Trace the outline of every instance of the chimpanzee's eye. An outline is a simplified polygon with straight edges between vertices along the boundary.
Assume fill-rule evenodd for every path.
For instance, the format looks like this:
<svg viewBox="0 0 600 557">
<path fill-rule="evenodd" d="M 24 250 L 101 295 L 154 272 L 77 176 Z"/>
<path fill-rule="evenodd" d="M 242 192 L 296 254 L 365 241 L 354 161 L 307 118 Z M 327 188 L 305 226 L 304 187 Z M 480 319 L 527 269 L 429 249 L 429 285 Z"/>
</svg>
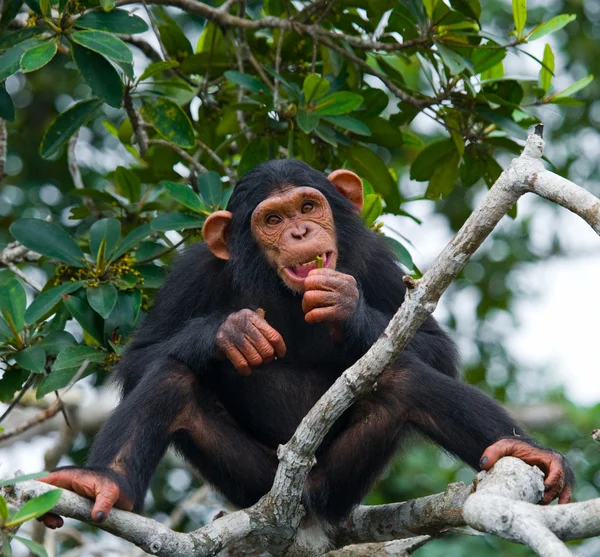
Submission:
<svg viewBox="0 0 600 557">
<path fill-rule="evenodd" d="M 278 224 L 282 222 L 282 220 L 280 216 L 274 214 L 270 214 L 265 219 L 267 224 L 273 226 Z"/>
<path fill-rule="evenodd" d="M 314 208 L 315 204 L 311 201 L 308 201 L 303 203 L 301 208 L 301 212 L 305 214 L 311 212 Z"/>
</svg>

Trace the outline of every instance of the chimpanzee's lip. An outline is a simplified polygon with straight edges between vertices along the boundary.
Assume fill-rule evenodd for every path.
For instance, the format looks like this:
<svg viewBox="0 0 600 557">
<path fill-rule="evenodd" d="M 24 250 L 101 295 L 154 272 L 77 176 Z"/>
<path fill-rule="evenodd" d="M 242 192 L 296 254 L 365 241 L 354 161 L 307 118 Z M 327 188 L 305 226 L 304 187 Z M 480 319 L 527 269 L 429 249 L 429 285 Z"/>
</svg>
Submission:
<svg viewBox="0 0 600 557">
<path fill-rule="evenodd" d="M 284 271 L 288 277 L 293 283 L 301 285 L 312 270 L 317 269 L 317 259 L 316 257 L 312 260 L 298 265 L 285 267 Z M 322 267 L 326 268 L 331 265 L 333 252 L 326 252 L 320 256 L 322 259 Z"/>
</svg>

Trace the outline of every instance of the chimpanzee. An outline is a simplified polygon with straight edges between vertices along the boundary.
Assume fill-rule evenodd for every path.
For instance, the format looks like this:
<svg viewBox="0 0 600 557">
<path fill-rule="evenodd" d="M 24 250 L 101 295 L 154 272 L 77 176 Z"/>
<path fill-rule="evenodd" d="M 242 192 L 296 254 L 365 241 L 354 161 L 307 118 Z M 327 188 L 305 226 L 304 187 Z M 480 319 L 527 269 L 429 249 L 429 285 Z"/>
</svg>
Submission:
<svg viewBox="0 0 600 557">
<path fill-rule="evenodd" d="M 255 167 L 236 186 L 227 208 L 208 216 L 203 228 L 204 241 L 189 248 L 173 268 L 143 326 L 137 331 L 115 371 L 124 397 L 96 438 L 86 467 L 65 467 L 50 474 L 44 481 L 95 499 L 92 517 L 101 522 L 113 506 L 140 512 L 152 473 L 169 445 L 173 444 L 205 478 L 239 508 L 252 505 L 271 488 L 278 462 L 276 447 L 287 442 L 304 416 L 343 371 L 361 357 L 377 339 L 404 299 L 403 271 L 383 237 L 366 227 L 360 216 L 363 200 L 362 181 L 350 170 L 336 170 L 327 177 L 298 160 L 274 160 Z M 309 515 L 334 523 L 346 516 L 367 493 L 410 431 L 421 433 L 473 467 L 488 469 L 501 457 L 510 454 L 543 469 L 546 474 L 545 504 L 558 496 L 561 503 L 570 501 L 572 472 L 562 455 L 537 443 L 494 401 L 457 379 L 457 349 L 432 317 L 428 319 L 392 367 L 381 376 L 374 390 L 354 404 L 337 422 L 316 453 L 316 463 L 306 482 L 303 501 Z M 43 520 L 50 528 L 62 525 L 60 516 L 46 515 Z"/>
</svg>

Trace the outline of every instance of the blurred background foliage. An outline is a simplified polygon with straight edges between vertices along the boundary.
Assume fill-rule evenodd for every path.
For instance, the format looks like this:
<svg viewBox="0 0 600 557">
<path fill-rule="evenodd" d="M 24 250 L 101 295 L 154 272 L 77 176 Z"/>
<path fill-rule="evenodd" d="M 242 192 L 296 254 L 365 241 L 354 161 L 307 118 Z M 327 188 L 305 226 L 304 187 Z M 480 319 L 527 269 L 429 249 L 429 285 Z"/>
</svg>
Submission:
<svg viewBox="0 0 600 557">
<path fill-rule="evenodd" d="M 547 156 L 555 171 L 600 194 L 600 182 L 595 177 L 600 159 L 572 147 L 577 140 L 597 138 L 600 102 L 595 100 L 599 87 L 589 74 L 598 73 L 595 45 L 600 35 L 600 8 L 594 0 L 536 1 L 524 2 L 464 0 L 341 0 L 306 3 L 281 0 L 226 2 L 230 13 L 254 22 L 267 15 L 296 20 L 299 31 L 265 27 L 243 30 L 208 22 L 203 11 L 140 5 L 110 0 L 6 0 L 0 24 L 0 111 L 7 133 L 4 175 L 0 188 L 0 250 L 15 240 L 43 256 L 37 261 L 17 264 L 26 281 L 9 269 L 0 270 L 0 401 L 7 403 L 26 390 L 41 398 L 82 379 L 101 389 L 133 329 L 144 317 L 172 259 L 187 244 L 200 240 L 204 216 L 226 204 L 235 180 L 261 161 L 279 157 L 296 157 L 321 170 L 349 167 L 366 180 L 365 219 L 368 225 L 387 234 L 403 265 L 418 276 L 410 254 L 416 250 L 400 233 L 416 201 L 428 205 L 455 232 L 521 145 L 529 127 L 542 119 L 546 125 Z M 453 302 L 466 290 L 478 300 L 467 319 L 474 349 L 465 362 L 464 378 L 508 405 L 547 404 L 560 409 L 560 419 L 538 420 L 533 429 L 541 441 L 568 454 L 576 468 L 578 500 L 599 496 L 600 458 L 588 435 L 600 422 L 600 407 L 577 407 L 560 389 L 544 387 L 543 369 L 524 369 L 505 346 L 506 329 L 496 326 L 501 314 L 516 324 L 515 308 L 523 292 L 511 277 L 522 267 L 566 253 L 557 226 L 548 226 L 546 249 L 530 242 L 536 214 L 520 218 L 515 206 L 511 225 L 497 230 L 445 295 L 445 325 L 460 335 L 466 309 Z M 369 503 L 396 501 L 442 491 L 450 481 L 471 481 L 472 472 L 425 443 L 416 443 L 391 469 L 368 498 Z M 160 518 L 200 484 L 184 468 L 167 458 L 154 479 L 146 513 Z M 529 550 L 489 537 L 450 536 L 419 549 L 420 555 L 526 555 Z M 328 34 L 303 32 L 310 25 L 380 42 L 369 49 Z M 93 436 L 80 434 L 63 462 L 83 463 Z M 523 60 L 531 62 L 531 41 L 546 44 L 534 76 L 515 70 Z M 196 528 L 209 515 L 192 511 L 181 527 Z M 539 378 L 523 394 L 523 375 Z M 388 48 L 400 39 L 413 42 L 403 49 Z M 588 541 L 586 556 L 600 550 Z"/>
</svg>

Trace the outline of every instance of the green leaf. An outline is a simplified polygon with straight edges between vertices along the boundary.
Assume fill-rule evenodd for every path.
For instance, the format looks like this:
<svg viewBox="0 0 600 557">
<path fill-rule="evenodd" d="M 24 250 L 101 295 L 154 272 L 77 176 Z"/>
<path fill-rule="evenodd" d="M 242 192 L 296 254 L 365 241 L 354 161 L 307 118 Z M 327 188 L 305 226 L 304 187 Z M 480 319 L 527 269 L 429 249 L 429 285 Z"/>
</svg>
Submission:
<svg viewBox="0 0 600 557">
<path fill-rule="evenodd" d="M 470 68 L 471 73 L 475 73 L 474 69 L 467 59 L 452 49 L 441 44 L 437 44 L 437 48 L 445 66 L 446 66 L 452 75 L 457 75 L 464 71 L 466 68 Z"/>
<path fill-rule="evenodd" d="M 67 296 L 64 300 L 65 305 L 71 314 L 77 321 L 85 332 L 87 332 L 95 341 L 102 342 L 102 327 L 101 320 L 98 314 L 92 310 L 87 301 L 82 298 L 80 291 L 74 294 Z"/>
<path fill-rule="evenodd" d="M 127 44 L 112 34 L 96 30 L 75 31 L 71 36 L 72 40 L 84 47 L 94 51 L 117 62 L 123 62 L 131 64 L 133 61 L 132 53 Z"/>
<path fill-rule="evenodd" d="M 319 75 L 319 74 L 314 73 L 309 75 L 304 79 L 303 86 L 303 91 L 306 105 L 309 105 L 312 101 L 320 98 L 327 94 L 330 88 L 329 82 L 326 78 Z"/>
<path fill-rule="evenodd" d="M 148 65 L 138 80 L 140 82 L 163 72 L 164 71 L 177 67 L 180 63 L 175 60 L 171 60 L 167 61 L 159 61 Z"/>
<path fill-rule="evenodd" d="M 164 138 L 182 147 L 187 148 L 193 147 L 195 143 L 194 131 L 191 123 L 185 112 L 174 102 L 166 98 L 161 97 L 154 100 L 152 103 L 144 102 L 141 113 Z"/>
<path fill-rule="evenodd" d="M 398 241 L 393 238 L 385 236 L 384 238 L 392 250 L 398 258 L 401 264 L 410 271 L 414 269 L 414 264 L 411 256 L 407 249 Z"/>
<path fill-rule="evenodd" d="M 102 105 L 103 101 L 96 98 L 92 98 L 78 103 L 70 107 L 69 109 L 57 116 L 45 133 L 40 146 L 40 152 L 43 158 L 49 158 L 65 145 L 73 134 L 82 126 L 87 123 L 90 119 L 99 109 Z"/>
<path fill-rule="evenodd" d="M 123 9 L 115 9 L 109 12 L 94 11 L 86 13 L 74 21 L 77 27 L 115 33 L 128 34 L 133 34 L 142 33 L 148 30 L 148 26 L 143 19 Z"/>
<path fill-rule="evenodd" d="M 52 367 L 52 373 L 59 370 L 78 368 L 87 360 L 91 362 L 101 363 L 106 359 L 106 354 L 88 346 L 82 345 L 71 347 L 65 348 L 59 353 L 53 366 Z"/>
<path fill-rule="evenodd" d="M 152 232 L 150 223 L 145 223 L 131 232 L 119 243 L 115 252 L 111 257 L 109 261 L 114 261 L 132 249 Z"/>
<path fill-rule="evenodd" d="M 52 509 L 58 502 L 63 491 L 59 489 L 54 489 L 32 499 L 26 502 L 4 525 L 6 528 L 10 528 L 28 520 L 39 517 Z"/>
<path fill-rule="evenodd" d="M 160 288 L 166 279 L 167 274 L 165 266 L 161 267 L 153 264 L 148 264 L 146 265 L 141 265 L 136 268 L 144 279 L 144 289 L 149 288 L 153 289 Z"/>
<path fill-rule="evenodd" d="M 118 192 L 125 197 L 131 202 L 137 202 L 140 198 L 142 190 L 142 182 L 136 173 L 122 166 L 118 166 L 115 171 L 115 179 Z"/>
<path fill-rule="evenodd" d="M 431 176 L 428 187 L 425 194 L 425 198 L 432 199 L 446 198 L 451 193 L 455 186 L 459 176 L 459 165 L 461 158 L 460 154 L 456 151 L 450 153 L 437 162 L 434 170 Z"/>
<path fill-rule="evenodd" d="M 4 51 L 16 46 L 21 45 L 26 41 L 37 37 L 48 31 L 47 27 L 36 26 L 32 27 L 26 27 L 13 31 L 8 31 L 4 29 L 0 35 L 0 51 Z M 21 52 L 21 54 L 28 48 L 24 48 Z M 4 23 L 4 17 L 1 22 Z M 41 40 L 37 43 L 40 44 Z M 32 46 L 27 47 L 31 48 Z"/>
<path fill-rule="evenodd" d="M 563 28 L 576 19 L 576 14 L 561 14 L 546 22 L 544 22 L 535 27 L 527 36 L 528 41 L 534 41 L 544 36 L 555 32 Z"/>
<path fill-rule="evenodd" d="M 5 557 L 12 557 L 12 550 L 10 544 L 10 540 L 8 532 L 2 532 L 2 555 Z"/>
<path fill-rule="evenodd" d="M 39 344 L 36 344 L 13 354 L 13 356 L 17 364 L 24 369 L 36 373 L 43 373 L 45 368 L 46 358 L 46 353 L 43 347 Z"/>
<path fill-rule="evenodd" d="M 25 218 L 14 222 L 9 229 L 11 233 L 17 240 L 30 249 L 41 254 L 64 262 L 76 267 L 83 267 L 85 262 L 84 253 L 70 235 L 57 225 L 40 219 L 29 218 Z"/>
<path fill-rule="evenodd" d="M 383 206 L 381 196 L 377 194 L 369 194 L 364 196 L 364 203 L 361 215 L 365 221 L 368 226 L 372 226 L 375 222 L 381 215 L 383 211 Z"/>
<path fill-rule="evenodd" d="M 568 87 L 562 91 L 555 94 L 550 97 L 550 99 L 558 99 L 571 97 L 573 95 L 589 85 L 594 79 L 594 76 L 591 74 L 586 77 L 579 80 Z"/>
<path fill-rule="evenodd" d="M 9 512 L 7 504 L 5 498 L 2 496 L 0 496 L 0 517 L 3 523 L 8 517 L 9 515 Z"/>
<path fill-rule="evenodd" d="M 46 471 L 37 472 L 23 475 L 17 476 L 13 478 L 10 478 L 0 481 L 0 488 L 31 480 L 35 480 L 46 476 L 50 473 Z"/>
<path fill-rule="evenodd" d="M 37 296 L 25 312 L 25 321 L 28 325 L 32 325 L 41 318 L 50 313 L 61 300 L 63 296 L 74 292 L 84 285 L 84 281 L 78 281 L 76 282 L 68 282 L 44 291 Z"/>
<path fill-rule="evenodd" d="M 53 370 L 39 385 L 36 392 L 36 399 L 40 399 L 48 394 L 68 386 L 79 373 L 81 366 L 80 364 L 79 366 L 67 369 Z M 91 362 L 80 375 L 78 381 L 94 373 L 98 368 Z"/>
<path fill-rule="evenodd" d="M 44 66 L 52 60 L 57 51 L 57 43 L 52 39 L 25 52 L 21 58 L 20 64 L 23 72 L 26 73 L 37 70 Z"/>
<path fill-rule="evenodd" d="M 42 40 L 33 38 L 35 39 L 29 39 L 21 42 L 9 50 L 0 55 L 0 82 L 5 80 L 6 78 L 15 73 L 20 69 L 21 58 L 25 52 L 45 42 Z"/>
<path fill-rule="evenodd" d="M 183 61 L 187 57 L 193 55 L 193 48 L 182 29 L 176 22 L 169 18 L 168 21 L 158 24 L 157 26 L 161 40 L 169 56 L 179 61 Z M 166 15 L 165 11 L 161 11 L 162 16 Z"/>
<path fill-rule="evenodd" d="M 357 94 L 346 91 L 340 91 L 322 98 L 315 108 L 315 111 L 318 115 L 323 116 L 346 114 L 355 110 L 360 107 L 363 101 L 363 97 Z"/>
<path fill-rule="evenodd" d="M 77 342 L 71 334 L 62 330 L 58 330 L 56 331 L 52 331 L 45 337 L 40 340 L 39 344 L 44 347 L 45 350 L 48 355 L 56 356 L 61 351 L 66 348 L 76 346 Z"/>
<path fill-rule="evenodd" d="M 425 8 L 428 18 L 432 19 L 433 18 L 433 14 L 438 0 L 423 0 L 423 4 Z"/>
<path fill-rule="evenodd" d="M 4 319 L 14 332 L 19 333 L 24 327 L 25 322 L 24 318 L 26 303 L 26 295 L 25 290 L 20 281 L 15 278 L 10 278 L 0 285 L 0 313 Z"/>
<path fill-rule="evenodd" d="M 512 0 L 513 17 L 518 38 L 521 37 L 524 28 L 527 20 L 527 0 Z"/>
<path fill-rule="evenodd" d="M 348 116 L 341 115 L 339 116 L 329 116 L 322 118 L 325 120 L 336 126 L 343 128 L 357 134 L 364 136 L 370 136 L 372 135 L 371 131 L 368 126 L 359 120 Z"/>
<path fill-rule="evenodd" d="M 268 91 L 267 87 L 258 79 L 248 74 L 242 73 L 238 71 L 225 71 L 224 75 L 226 79 L 256 94 L 262 94 Z"/>
<path fill-rule="evenodd" d="M 164 187 L 169 195 L 178 202 L 184 206 L 198 213 L 207 214 L 208 209 L 204 204 L 199 197 L 189 186 L 165 180 L 164 180 L 159 183 L 160 186 Z"/>
<path fill-rule="evenodd" d="M 139 290 L 131 293 L 119 292 L 118 301 L 113 311 L 105 321 L 104 326 L 104 332 L 105 338 L 109 338 L 115 333 L 125 338 L 133 331 L 139 314 L 141 299 L 141 293 Z"/>
<path fill-rule="evenodd" d="M 108 104 L 116 108 L 120 108 L 122 104 L 123 94 L 123 84 L 117 71 L 105 57 L 89 49 L 72 43 L 72 54 L 76 65 L 83 78 L 92 90 L 95 95 L 101 98 Z"/>
<path fill-rule="evenodd" d="M 28 548 L 30 552 L 39 557 L 49 557 L 44 547 L 40 544 L 32 540 L 18 536 L 14 535 L 13 538 L 20 542 Z"/>
<path fill-rule="evenodd" d="M 179 230 L 199 228 L 200 230 L 204 224 L 204 220 L 193 216 L 181 213 L 168 213 L 160 215 L 151 221 L 152 230 L 159 231 Z"/>
<path fill-rule="evenodd" d="M 119 220 L 112 218 L 106 218 L 95 222 L 90 228 L 90 251 L 93 258 L 95 261 L 97 259 L 98 251 L 103 240 L 105 241 L 106 256 L 109 258 L 120 239 L 121 233 L 121 224 Z"/>
<path fill-rule="evenodd" d="M 297 123 L 300 129 L 304 132 L 308 134 L 315 130 L 318 125 L 320 120 L 318 115 L 315 112 L 301 108 L 297 111 Z"/>
<path fill-rule="evenodd" d="M 14 121 L 15 115 L 15 111 L 14 104 L 10 95 L 3 86 L 0 86 L 0 118 L 10 122 Z"/>
<path fill-rule="evenodd" d="M 222 185 L 220 175 L 214 171 L 209 171 L 209 172 L 201 174 L 198 179 L 198 186 L 201 198 L 205 204 L 212 208 L 218 206 L 222 197 Z"/>
<path fill-rule="evenodd" d="M 355 145 L 350 148 L 349 152 L 352 163 L 351 168 L 361 176 L 365 177 L 373 186 L 376 192 L 382 195 L 387 205 L 388 211 L 394 211 L 398 209 L 400 201 L 398 187 L 396 181 L 392 177 L 386 164 L 377 153 L 367 147 L 358 145 Z"/>
<path fill-rule="evenodd" d="M 5 320 L 0 317 L 0 344 L 4 341 L 11 339 L 13 335 L 10 329 Z"/>
<path fill-rule="evenodd" d="M 26 370 L 14 368 L 4 373 L 4 374 L 0 380 L 0 402 L 7 403 L 14 399 L 16 392 L 21 390 L 25 382 L 30 374 Z"/>
<path fill-rule="evenodd" d="M 269 151 L 269 142 L 263 137 L 257 136 L 246 146 L 242 154 L 237 170 L 239 176 L 242 177 L 244 175 L 260 163 L 265 162 L 271 159 Z"/>
<path fill-rule="evenodd" d="M 113 309 L 117 300 L 117 291 L 113 284 L 102 284 L 98 287 L 91 287 L 86 289 L 88 302 L 92 308 L 102 317 L 106 319 Z"/>
<path fill-rule="evenodd" d="M 540 70 L 539 77 L 539 83 L 544 92 L 548 91 L 551 85 L 554 70 L 555 66 L 555 59 L 554 54 L 549 44 L 546 44 L 544 49 L 543 60 L 542 59 L 543 65 Z"/>
<path fill-rule="evenodd" d="M 423 149 L 412 163 L 410 173 L 410 178 L 419 181 L 426 181 L 430 179 L 439 161 L 449 153 L 456 151 L 456 148 L 452 140 L 446 139 L 431 144 Z"/>
</svg>

